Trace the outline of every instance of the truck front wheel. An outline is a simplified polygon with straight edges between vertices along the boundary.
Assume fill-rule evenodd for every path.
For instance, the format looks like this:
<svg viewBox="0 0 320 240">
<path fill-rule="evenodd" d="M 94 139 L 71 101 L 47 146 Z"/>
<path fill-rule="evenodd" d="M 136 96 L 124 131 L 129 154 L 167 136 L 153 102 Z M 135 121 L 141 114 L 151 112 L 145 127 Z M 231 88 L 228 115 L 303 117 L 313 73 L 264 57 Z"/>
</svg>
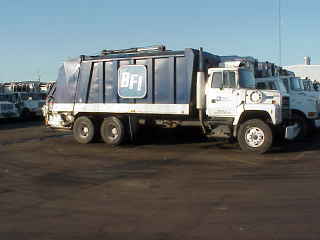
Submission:
<svg viewBox="0 0 320 240">
<path fill-rule="evenodd" d="M 259 119 L 254 119 L 246 121 L 242 124 L 241 125 L 238 132 L 238 141 L 240 146 L 243 151 L 250 152 L 259 153 L 261 154 L 266 152 L 271 148 L 273 141 L 273 133 L 271 128 L 268 124 L 263 121 Z"/>
<path fill-rule="evenodd" d="M 115 146 L 119 145 L 123 143 L 125 138 L 125 128 L 123 123 L 119 118 L 115 117 L 109 117 L 103 120 L 101 127 L 101 136 L 104 142 L 113 146 Z"/>
<path fill-rule="evenodd" d="M 73 135 L 76 141 L 80 143 L 85 144 L 92 142 L 94 138 L 95 134 L 95 127 L 91 119 L 87 117 L 83 116 L 76 119 L 73 128 Z"/>
</svg>

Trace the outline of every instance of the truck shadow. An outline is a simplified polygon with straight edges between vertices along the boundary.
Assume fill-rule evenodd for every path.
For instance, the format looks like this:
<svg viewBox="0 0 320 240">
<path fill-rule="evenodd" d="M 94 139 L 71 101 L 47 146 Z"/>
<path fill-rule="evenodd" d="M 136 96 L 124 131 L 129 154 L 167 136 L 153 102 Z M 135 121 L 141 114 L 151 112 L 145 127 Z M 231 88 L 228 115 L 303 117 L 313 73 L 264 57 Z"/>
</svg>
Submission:
<svg viewBox="0 0 320 240">
<path fill-rule="evenodd" d="M 0 122 L 0 131 L 3 130 L 17 129 L 24 128 L 34 127 L 43 125 L 43 120 L 39 118 L 34 118 L 34 119 L 26 121 L 19 119 L 1 119 Z"/>
<path fill-rule="evenodd" d="M 157 145 L 178 145 L 198 143 L 206 143 L 208 144 L 203 144 L 199 147 L 206 149 L 213 148 L 219 149 L 236 150 L 240 150 L 236 143 L 231 142 L 227 139 L 218 139 L 208 138 L 203 135 L 201 129 L 193 127 L 179 127 L 171 129 L 165 128 L 159 128 L 155 127 L 151 130 L 146 128 L 144 129 L 140 129 L 133 143 L 131 140 L 128 146 L 132 144 L 136 146 Z"/>
<path fill-rule="evenodd" d="M 177 145 L 181 144 L 204 143 L 209 143 L 202 146 L 201 147 L 206 149 L 211 148 L 239 151 L 241 149 L 236 142 L 231 142 L 226 139 L 209 139 L 205 137 L 202 133 L 200 129 L 192 127 L 179 127 L 172 129 L 155 128 L 149 129 L 140 129 L 139 133 L 135 141 L 135 145 Z M 315 131 L 313 135 L 303 140 L 289 141 L 285 141 L 277 142 L 270 152 L 266 154 L 283 153 L 287 153 L 320 150 L 320 131 Z"/>
<path fill-rule="evenodd" d="M 291 141 L 285 141 L 282 143 L 275 146 L 271 152 L 272 153 L 287 153 L 298 152 L 296 153 L 307 151 L 311 151 L 320 150 L 320 132 L 316 131 L 313 135 L 303 140 Z"/>
</svg>

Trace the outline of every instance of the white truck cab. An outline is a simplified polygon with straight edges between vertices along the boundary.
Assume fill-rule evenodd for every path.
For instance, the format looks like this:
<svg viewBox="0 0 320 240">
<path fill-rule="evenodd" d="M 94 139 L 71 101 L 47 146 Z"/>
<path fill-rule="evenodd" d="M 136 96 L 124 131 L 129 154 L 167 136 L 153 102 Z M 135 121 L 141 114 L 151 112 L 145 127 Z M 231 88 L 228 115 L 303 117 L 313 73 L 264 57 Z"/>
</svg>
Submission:
<svg viewBox="0 0 320 240">
<path fill-rule="evenodd" d="M 292 111 L 292 117 L 295 122 L 299 125 L 300 131 L 298 137 L 301 138 L 305 137 L 309 133 L 312 126 L 319 126 L 319 103 L 320 103 L 318 98 L 310 92 L 304 90 L 303 81 L 299 78 L 292 76 L 280 76 L 282 77 L 258 78 L 256 79 L 257 83 L 257 88 L 262 89 L 276 89 L 282 92 L 287 92 L 290 96 L 290 107 Z"/>
<path fill-rule="evenodd" d="M 267 90 L 261 91 L 256 90 L 254 77 L 252 71 L 245 68 L 215 68 L 213 69 L 209 69 L 209 77 L 206 89 L 207 101 L 207 115 L 209 116 L 234 117 L 233 124 L 236 125 L 239 121 L 241 115 L 244 111 L 257 110 L 262 111 L 269 116 L 273 124 L 280 124 L 283 119 L 289 119 L 288 110 L 282 111 L 281 106 L 286 108 L 287 101 L 283 101 L 282 98 L 288 98 L 287 94 L 281 94 L 280 92 Z"/>
<path fill-rule="evenodd" d="M 11 101 L 12 95 L 10 94 L 1 94 L 0 97 L 0 119 L 17 118 L 19 118 L 19 112 L 15 105 Z"/>
<path fill-rule="evenodd" d="M 18 108 L 22 118 L 27 119 L 37 116 L 36 117 L 42 116 L 42 107 L 45 103 L 46 94 L 45 93 L 25 92 L 15 92 L 14 95 L 16 100 L 15 103 Z"/>
<path fill-rule="evenodd" d="M 212 122 L 209 126 L 212 130 L 217 122 L 230 122 L 233 127 L 233 135 L 237 137 L 241 148 L 247 150 L 255 152 L 265 152 L 264 146 L 268 145 L 270 140 L 272 142 L 275 137 L 277 130 L 284 131 L 285 138 L 290 139 L 295 138 L 298 131 L 298 125 L 293 125 L 289 126 L 290 115 L 289 98 L 287 92 L 281 92 L 276 89 L 272 90 L 257 90 L 254 75 L 251 69 L 236 62 L 228 63 L 220 68 L 212 68 L 208 69 L 208 79 L 206 85 L 206 115 Z"/>
<path fill-rule="evenodd" d="M 305 134 L 309 133 L 313 126 L 320 127 L 320 100 L 318 92 L 312 92 L 307 86 L 305 87 L 302 79 L 297 77 L 289 76 L 291 77 L 281 77 L 282 80 L 289 92 L 293 96 L 292 103 L 292 108 L 300 111 L 294 111 L 294 116 L 300 115 L 300 118 L 298 117 L 304 126 L 303 130 Z"/>
</svg>

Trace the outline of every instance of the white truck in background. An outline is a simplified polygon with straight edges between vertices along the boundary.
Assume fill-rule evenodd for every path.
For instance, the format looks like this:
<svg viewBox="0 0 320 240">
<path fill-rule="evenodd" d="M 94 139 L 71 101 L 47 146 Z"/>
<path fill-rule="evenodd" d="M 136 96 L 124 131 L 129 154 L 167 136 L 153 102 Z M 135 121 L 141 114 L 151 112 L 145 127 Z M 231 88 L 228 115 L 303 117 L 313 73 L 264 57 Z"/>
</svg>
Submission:
<svg viewBox="0 0 320 240">
<path fill-rule="evenodd" d="M 13 104 L 17 110 L 19 114 L 20 118 L 24 119 L 25 120 L 30 120 L 31 118 L 38 117 L 42 116 L 42 107 L 45 103 L 46 95 L 46 93 L 32 92 L 13 92 L 15 93 L 11 93 L 1 94 L 2 98 L 8 99 L 7 100 L 7 101 Z"/>
<path fill-rule="evenodd" d="M 89 143 L 100 136 L 107 144 L 116 145 L 122 144 L 126 136 L 132 139 L 139 124 L 145 124 L 151 121 L 168 126 L 198 126 L 207 137 L 233 138 L 237 139 L 242 150 L 249 152 L 264 153 L 272 147 L 276 133 L 280 131 L 289 139 L 293 139 L 297 133 L 297 125 L 290 125 L 289 97 L 278 91 L 260 90 L 255 89 L 255 79 L 249 63 L 243 60 L 239 61 L 230 61 L 200 50 L 188 49 L 181 51 L 167 51 L 163 46 L 159 48 L 139 48 L 105 51 L 99 56 L 82 56 L 78 59 L 65 62 L 61 68 L 54 88 L 49 92 L 46 105 L 43 109 L 46 125 L 52 128 L 72 130 L 75 139 L 80 143 Z"/>
<path fill-rule="evenodd" d="M 299 125 L 300 131 L 297 137 L 301 139 L 309 135 L 314 127 L 320 127 L 320 101 L 319 96 L 316 92 L 312 93 L 311 90 L 305 90 L 303 80 L 299 78 L 290 75 L 286 76 L 263 78 L 256 78 L 257 86 L 258 89 L 270 89 L 277 90 L 283 93 L 288 93 L 290 96 L 290 106 L 292 113 L 292 117 L 293 121 Z"/>
<path fill-rule="evenodd" d="M 15 98 L 15 104 L 19 110 L 22 119 L 28 120 L 35 117 L 39 117 L 42 116 L 42 107 L 45 103 L 46 95 L 46 93 L 34 92 L 16 92 L 11 94 L 16 97 Z"/>
<path fill-rule="evenodd" d="M 0 119 L 10 119 L 19 118 L 20 116 L 19 112 L 15 105 L 11 101 L 11 97 L 5 94 L 0 94 Z"/>
</svg>

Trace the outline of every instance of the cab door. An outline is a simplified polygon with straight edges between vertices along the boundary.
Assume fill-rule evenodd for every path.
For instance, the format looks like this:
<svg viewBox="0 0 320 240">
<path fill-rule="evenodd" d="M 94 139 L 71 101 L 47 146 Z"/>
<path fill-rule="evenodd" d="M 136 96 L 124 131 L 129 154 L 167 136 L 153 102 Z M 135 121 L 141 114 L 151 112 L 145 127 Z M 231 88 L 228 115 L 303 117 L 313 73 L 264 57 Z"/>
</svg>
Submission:
<svg viewBox="0 0 320 240">
<path fill-rule="evenodd" d="M 206 89 L 206 97 L 207 107 L 206 112 L 209 117 L 235 117 L 237 114 L 237 109 L 240 103 L 240 92 L 237 87 L 237 83 L 236 78 L 237 78 L 236 71 L 226 70 L 219 71 L 213 72 L 209 78 L 208 84 Z"/>
</svg>

